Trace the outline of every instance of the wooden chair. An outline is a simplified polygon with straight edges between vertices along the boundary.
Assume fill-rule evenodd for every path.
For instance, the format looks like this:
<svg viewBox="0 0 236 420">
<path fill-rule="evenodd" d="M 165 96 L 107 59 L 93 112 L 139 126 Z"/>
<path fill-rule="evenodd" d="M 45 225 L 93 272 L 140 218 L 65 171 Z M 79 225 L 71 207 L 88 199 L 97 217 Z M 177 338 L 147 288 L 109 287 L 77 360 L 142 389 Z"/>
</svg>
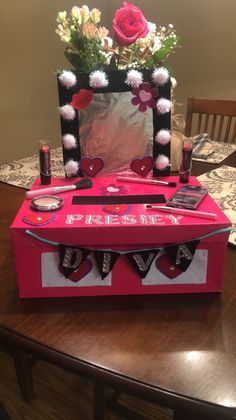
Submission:
<svg viewBox="0 0 236 420">
<path fill-rule="evenodd" d="M 236 101 L 229 100 L 202 99 L 193 97 L 189 97 L 187 103 L 187 105 L 185 135 L 188 137 L 201 133 L 208 133 L 211 140 L 230 143 L 236 143 Z"/>
</svg>

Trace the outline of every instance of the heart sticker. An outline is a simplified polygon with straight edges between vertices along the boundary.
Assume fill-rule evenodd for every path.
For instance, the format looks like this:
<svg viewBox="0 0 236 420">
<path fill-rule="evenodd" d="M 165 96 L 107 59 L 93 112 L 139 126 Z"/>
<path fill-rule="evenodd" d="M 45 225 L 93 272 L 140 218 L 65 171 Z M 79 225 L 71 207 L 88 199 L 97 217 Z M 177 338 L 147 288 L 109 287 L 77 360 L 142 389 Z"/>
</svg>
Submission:
<svg viewBox="0 0 236 420">
<path fill-rule="evenodd" d="M 168 257 L 167 255 L 163 255 L 157 259 L 155 263 L 156 264 L 156 268 L 163 274 L 170 279 L 173 279 L 178 276 L 183 272 L 180 268 L 174 265 Z"/>
<path fill-rule="evenodd" d="M 114 184 L 110 184 L 106 186 L 102 186 L 100 189 L 101 193 L 101 195 L 117 196 L 118 195 L 125 194 L 127 193 L 127 189 L 123 186 L 119 186 Z"/>
<path fill-rule="evenodd" d="M 144 91 L 146 90 L 140 90 L 139 95 L 140 98 L 142 102 L 146 102 L 152 99 L 152 94 L 149 92 Z"/>
<path fill-rule="evenodd" d="M 41 226 L 52 222 L 56 220 L 56 216 L 54 214 L 46 213 L 33 213 L 31 214 L 25 215 L 22 219 L 23 222 L 33 226 Z"/>
<path fill-rule="evenodd" d="M 88 176 L 92 177 L 96 175 L 102 170 L 104 166 L 104 162 L 102 158 L 98 157 L 94 158 L 85 157 L 81 159 L 80 164 L 80 169 Z"/>
<path fill-rule="evenodd" d="M 119 187 L 114 186 L 116 185 L 111 184 L 107 186 L 107 192 L 112 193 L 118 193 L 119 191 Z"/>
<path fill-rule="evenodd" d="M 69 275 L 68 278 L 69 279 L 74 282 L 77 282 L 87 275 L 92 269 L 93 265 L 91 260 L 90 259 L 86 259 L 80 264 L 79 268 Z"/>
<path fill-rule="evenodd" d="M 103 211 L 107 212 L 108 213 L 120 215 L 124 214 L 130 211 L 131 210 L 131 206 L 126 204 L 114 204 L 110 205 L 107 205 L 103 207 Z"/>
<path fill-rule="evenodd" d="M 132 171 L 141 176 L 145 176 L 152 170 L 153 166 L 153 158 L 150 156 L 146 156 L 143 158 L 138 158 L 131 161 L 130 167 Z"/>
</svg>

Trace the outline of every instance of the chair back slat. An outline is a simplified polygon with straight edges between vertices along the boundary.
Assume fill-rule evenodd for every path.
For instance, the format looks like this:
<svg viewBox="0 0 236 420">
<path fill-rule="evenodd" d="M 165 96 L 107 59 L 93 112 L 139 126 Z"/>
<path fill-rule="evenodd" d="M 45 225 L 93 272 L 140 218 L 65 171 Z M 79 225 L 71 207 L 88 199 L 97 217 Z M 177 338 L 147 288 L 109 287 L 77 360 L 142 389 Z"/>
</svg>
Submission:
<svg viewBox="0 0 236 420">
<path fill-rule="evenodd" d="M 219 126 L 218 131 L 218 135 L 216 139 L 218 141 L 220 141 L 222 133 L 223 124 L 224 120 L 224 116 L 221 115 L 220 118 Z"/>
<path fill-rule="evenodd" d="M 208 128 L 209 118 L 209 114 L 206 114 L 205 118 L 204 131 L 206 134 L 208 132 Z"/>
<path fill-rule="evenodd" d="M 214 135 L 216 127 L 217 116 L 215 115 L 213 116 L 212 125 L 210 137 L 213 138 L 214 138 Z"/>
<path fill-rule="evenodd" d="M 235 119 L 233 131 L 232 136 L 232 143 L 236 143 L 236 119 Z"/>
<path fill-rule="evenodd" d="M 202 114 L 199 114 L 198 119 L 198 125 L 197 130 L 200 134 L 201 129 L 202 119 Z"/>
<path fill-rule="evenodd" d="M 232 143 L 236 143 L 236 101 L 230 100 L 224 100 L 204 99 L 189 97 L 188 100 L 186 118 L 185 135 L 189 137 L 203 132 L 207 133 L 212 140 Z"/>
<path fill-rule="evenodd" d="M 232 117 L 228 117 L 228 120 L 225 133 L 224 142 L 227 142 L 228 137 L 229 139 L 229 134 L 231 125 Z"/>
</svg>

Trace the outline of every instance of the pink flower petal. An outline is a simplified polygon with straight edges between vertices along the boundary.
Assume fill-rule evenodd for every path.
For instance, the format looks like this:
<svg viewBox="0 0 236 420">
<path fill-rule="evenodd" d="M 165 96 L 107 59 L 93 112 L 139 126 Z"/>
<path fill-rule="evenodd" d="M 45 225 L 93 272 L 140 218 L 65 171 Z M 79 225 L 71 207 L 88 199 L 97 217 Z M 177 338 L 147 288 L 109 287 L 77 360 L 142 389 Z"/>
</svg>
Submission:
<svg viewBox="0 0 236 420">
<path fill-rule="evenodd" d="M 139 109 L 141 112 L 145 112 L 147 108 L 147 107 L 146 103 L 140 103 L 139 108 Z"/>
<path fill-rule="evenodd" d="M 147 102 L 146 103 L 147 106 L 151 108 L 155 108 L 156 106 L 156 102 L 153 98 L 151 99 Z"/>
<path fill-rule="evenodd" d="M 145 92 L 150 92 L 151 90 L 151 84 L 147 82 L 144 82 L 140 87 L 141 89 L 147 91 Z"/>
<path fill-rule="evenodd" d="M 132 104 L 134 105 L 138 105 L 140 103 L 140 99 L 137 97 L 135 97 L 131 99 Z"/>
</svg>

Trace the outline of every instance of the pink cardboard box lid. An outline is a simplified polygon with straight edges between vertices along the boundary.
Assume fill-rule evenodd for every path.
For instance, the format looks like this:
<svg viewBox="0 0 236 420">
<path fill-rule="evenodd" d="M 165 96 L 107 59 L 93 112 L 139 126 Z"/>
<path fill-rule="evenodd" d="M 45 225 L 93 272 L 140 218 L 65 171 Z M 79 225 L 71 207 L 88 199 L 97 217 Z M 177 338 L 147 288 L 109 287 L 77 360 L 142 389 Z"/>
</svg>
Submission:
<svg viewBox="0 0 236 420">
<path fill-rule="evenodd" d="M 64 201 L 64 206 L 53 213 L 55 220 L 51 223 L 39 226 L 32 226 L 22 221 L 25 216 L 39 213 L 31 209 L 29 199 L 24 201 L 11 227 L 14 239 L 14 246 L 38 246 L 39 241 L 25 234 L 26 229 L 45 240 L 74 245 L 95 246 L 112 245 L 120 247 L 145 244 L 154 245 L 166 243 L 176 243 L 189 240 L 212 233 L 220 229 L 229 228 L 231 223 L 209 194 L 205 197 L 198 210 L 217 214 L 216 220 L 211 220 L 186 216 L 173 215 L 146 209 L 145 204 L 117 205 L 112 209 L 118 214 L 110 213 L 111 207 L 104 205 L 72 205 L 72 196 L 106 196 L 116 194 L 123 196 L 132 195 L 163 194 L 167 200 L 179 186 L 183 186 L 178 181 L 178 177 L 169 177 L 165 179 L 169 182 L 177 182 L 177 187 L 159 186 L 119 182 L 115 176 L 93 178 L 93 187 L 89 189 L 66 192 L 59 194 Z M 62 179 L 52 179 L 51 186 L 74 184 L 78 179 Z M 221 241 L 223 236 L 217 234 L 204 240 L 208 241 Z M 190 177 L 189 185 L 201 185 L 195 177 Z M 43 188 L 38 178 L 31 189 Z"/>
<path fill-rule="evenodd" d="M 29 230 L 35 234 L 47 240 L 74 245 L 134 245 L 171 243 L 188 240 L 211 233 L 219 229 L 230 227 L 231 223 L 209 194 L 200 205 L 199 210 L 205 212 L 217 213 L 217 220 L 211 220 L 186 216 L 173 215 L 146 209 L 144 204 L 133 204 L 125 206 L 120 205 L 114 206 L 113 210 L 117 210 L 117 214 L 110 213 L 111 207 L 104 205 L 72 205 L 72 196 L 97 196 L 117 194 L 126 196 L 131 195 L 163 194 L 167 200 L 180 185 L 177 177 L 167 177 L 168 182 L 177 181 L 177 188 L 169 188 L 171 187 L 118 182 L 115 176 L 101 177 L 93 179 L 93 185 L 91 189 L 69 191 L 59 195 L 64 201 L 64 206 L 53 213 L 55 220 L 51 223 L 40 226 L 31 226 L 22 220 L 26 215 L 39 214 L 30 208 L 30 200 L 25 199 L 10 229 L 15 233 L 20 234 L 20 246 L 27 246 L 29 239 L 33 246 L 38 246 L 38 241 L 26 236 L 24 231 Z M 51 186 L 72 184 L 77 180 L 61 179 L 53 179 Z M 190 185 L 201 185 L 195 177 L 190 177 Z M 38 178 L 31 189 L 43 188 Z M 15 246 L 18 246 L 18 235 L 14 235 Z M 216 234 L 213 240 L 222 240 Z"/>
</svg>

